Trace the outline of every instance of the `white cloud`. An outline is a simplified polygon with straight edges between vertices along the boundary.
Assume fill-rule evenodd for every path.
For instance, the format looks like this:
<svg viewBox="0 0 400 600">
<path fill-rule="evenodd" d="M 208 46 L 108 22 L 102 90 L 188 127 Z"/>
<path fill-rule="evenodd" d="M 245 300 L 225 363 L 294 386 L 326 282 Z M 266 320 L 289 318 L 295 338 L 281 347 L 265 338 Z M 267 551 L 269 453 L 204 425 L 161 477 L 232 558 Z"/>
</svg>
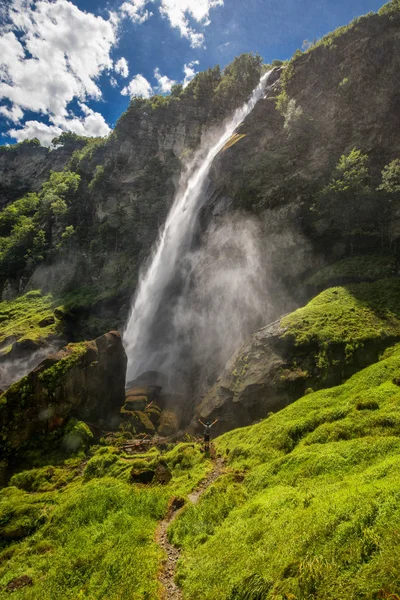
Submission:
<svg viewBox="0 0 400 600">
<path fill-rule="evenodd" d="M 150 98 L 153 92 L 152 87 L 148 80 L 140 74 L 137 74 L 125 88 L 121 92 L 122 95 L 128 95 L 134 97 L 141 96 L 145 98 Z"/>
<path fill-rule="evenodd" d="M 110 78 L 110 83 L 112 87 L 117 87 L 118 85 L 118 83 L 116 79 L 112 76 Z"/>
<path fill-rule="evenodd" d="M 127 61 L 124 57 L 122 57 L 114 64 L 114 69 L 116 73 L 121 75 L 124 78 L 128 77 L 129 73 L 129 69 Z"/>
<path fill-rule="evenodd" d="M 157 87 L 158 91 L 162 93 L 167 93 L 171 91 L 172 87 L 172 86 L 176 84 L 176 81 L 171 79 L 166 76 L 162 76 L 158 67 L 157 67 L 154 72 L 154 76 L 157 81 L 158 86 Z"/>
<path fill-rule="evenodd" d="M 150 0 L 128 0 L 121 5 L 120 10 L 123 16 L 127 16 L 135 23 L 141 24 L 150 18 L 154 14 L 145 9 L 145 8 L 149 1 Z"/>
<path fill-rule="evenodd" d="M 19 142 L 28 139 L 37 138 L 41 141 L 42 145 L 49 146 L 54 138 L 59 136 L 63 130 L 59 127 L 52 125 L 47 125 L 36 120 L 26 121 L 23 128 L 19 129 L 12 129 L 7 132 L 10 136 L 14 138 Z"/>
<path fill-rule="evenodd" d="M 28 110 L 57 119 L 65 118 L 69 122 L 67 106 L 75 98 L 83 100 L 89 97 L 100 98 L 102 94 L 95 79 L 104 71 L 112 68 L 110 52 L 116 41 L 117 18 L 115 14 L 111 15 L 109 20 L 80 10 L 68 0 L 10 0 L 6 9 L 3 8 L 0 30 L 0 100 L 8 100 L 12 105 L 11 110 L 1 106 L 1 113 L 8 118 L 18 120 L 22 118 L 21 112 Z M 24 129 L 17 130 L 19 137 L 24 136 L 28 130 L 50 135 L 49 129 L 58 125 L 40 126 L 33 120 L 26 123 Z"/>
<path fill-rule="evenodd" d="M 12 122 L 14 123 L 18 123 L 22 118 L 24 114 L 22 110 L 19 106 L 14 105 L 10 108 L 5 107 L 7 106 L 0 106 L 0 114 L 4 116 L 7 120 Z"/>
<path fill-rule="evenodd" d="M 195 60 L 188 63 L 184 65 L 183 71 L 185 76 L 183 82 L 183 87 L 186 87 L 195 76 L 197 73 L 195 69 L 196 66 L 199 65 L 199 61 Z"/>
<path fill-rule="evenodd" d="M 204 35 L 195 31 L 190 25 L 189 18 L 204 26 L 210 25 L 209 13 L 211 9 L 224 4 L 224 0 L 161 0 L 160 13 L 169 19 L 171 26 L 179 29 L 181 36 L 189 39 L 192 47 L 200 47 L 204 45 Z"/>
<path fill-rule="evenodd" d="M 73 115 L 66 117 L 51 117 L 52 124 L 48 125 L 44 123 L 34 120 L 27 121 L 21 129 L 10 129 L 7 133 L 18 141 L 35 137 L 39 139 L 44 146 L 49 146 L 54 137 L 58 137 L 63 131 L 71 131 L 79 135 L 90 137 L 103 137 L 109 134 L 111 130 L 100 113 L 94 111 L 84 104 L 78 103 L 84 116 L 80 117 Z"/>
</svg>

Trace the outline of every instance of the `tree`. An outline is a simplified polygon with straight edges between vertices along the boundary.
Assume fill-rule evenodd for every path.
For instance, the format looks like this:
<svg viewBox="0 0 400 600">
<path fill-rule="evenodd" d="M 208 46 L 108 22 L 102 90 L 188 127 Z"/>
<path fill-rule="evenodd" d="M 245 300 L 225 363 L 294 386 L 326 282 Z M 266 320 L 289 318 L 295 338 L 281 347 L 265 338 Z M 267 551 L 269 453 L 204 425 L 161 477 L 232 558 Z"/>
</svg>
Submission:
<svg viewBox="0 0 400 600">
<path fill-rule="evenodd" d="M 384 168 L 382 172 L 382 183 L 377 189 L 381 191 L 385 192 L 389 194 L 396 194 L 400 193 L 400 159 L 395 159 L 387 165 Z"/>
<path fill-rule="evenodd" d="M 349 154 L 341 156 L 333 172 L 331 179 L 321 192 L 315 206 L 317 213 L 328 223 L 334 237 L 342 237 L 349 243 L 351 252 L 353 252 L 356 242 L 362 243 L 362 239 L 368 238 L 368 244 L 375 235 L 379 240 L 382 236 L 384 215 L 380 213 L 378 204 L 370 186 L 370 179 L 368 165 L 368 156 L 354 147 Z"/>
<path fill-rule="evenodd" d="M 258 83 L 260 79 L 262 68 L 262 59 L 258 54 L 244 53 L 232 61 L 224 70 L 223 75 L 219 84 L 215 91 L 213 100 L 214 110 L 216 115 L 238 107 L 246 101 L 251 93 Z"/>
</svg>

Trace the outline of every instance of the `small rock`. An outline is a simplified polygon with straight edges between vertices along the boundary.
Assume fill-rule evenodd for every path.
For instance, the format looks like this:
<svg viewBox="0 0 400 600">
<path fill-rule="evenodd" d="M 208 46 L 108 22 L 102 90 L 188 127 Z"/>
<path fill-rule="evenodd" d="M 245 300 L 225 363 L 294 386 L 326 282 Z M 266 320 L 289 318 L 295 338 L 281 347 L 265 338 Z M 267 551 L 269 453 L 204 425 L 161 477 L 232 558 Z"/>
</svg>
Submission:
<svg viewBox="0 0 400 600">
<path fill-rule="evenodd" d="M 43 328 L 51 325 L 55 323 L 55 317 L 52 315 L 50 315 L 41 320 L 38 324 L 39 326 Z"/>
<path fill-rule="evenodd" d="M 172 474 L 168 467 L 166 463 L 162 462 L 160 462 L 157 466 L 155 472 L 155 478 L 156 482 L 164 485 L 165 484 L 169 483 L 172 477 Z"/>
</svg>

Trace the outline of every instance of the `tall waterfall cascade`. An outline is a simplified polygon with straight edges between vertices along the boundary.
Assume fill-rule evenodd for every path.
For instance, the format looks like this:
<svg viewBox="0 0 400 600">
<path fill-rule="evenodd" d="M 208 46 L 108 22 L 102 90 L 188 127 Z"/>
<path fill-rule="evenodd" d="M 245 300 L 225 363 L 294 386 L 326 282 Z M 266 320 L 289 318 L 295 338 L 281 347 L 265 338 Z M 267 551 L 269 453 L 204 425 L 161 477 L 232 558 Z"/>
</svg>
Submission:
<svg viewBox="0 0 400 600">
<path fill-rule="evenodd" d="M 158 370 L 162 361 L 160 354 L 149 341 L 150 332 L 154 330 L 158 313 L 162 308 L 168 288 L 176 277 L 177 271 L 181 271 L 179 275 L 181 281 L 185 279 L 185 268 L 184 256 L 190 249 L 196 227 L 198 213 L 205 200 L 204 190 L 211 166 L 215 158 L 228 142 L 238 127 L 253 109 L 258 101 L 265 96 L 269 76 L 272 70 L 263 75 L 247 103 L 235 111 L 232 117 L 227 120 L 221 128 L 203 141 L 200 148 L 190 162 L 181 177 L 175 199 L 146 268 L 141 274 L 137 290 L 133 299 L 131 311 L 123 337 L 124 344 L 128 358 L 127 380 L 132 379 L 147 370 Z M 168 351 L 168 340 L 166 340 L 163 355 Z"/>
</svg>

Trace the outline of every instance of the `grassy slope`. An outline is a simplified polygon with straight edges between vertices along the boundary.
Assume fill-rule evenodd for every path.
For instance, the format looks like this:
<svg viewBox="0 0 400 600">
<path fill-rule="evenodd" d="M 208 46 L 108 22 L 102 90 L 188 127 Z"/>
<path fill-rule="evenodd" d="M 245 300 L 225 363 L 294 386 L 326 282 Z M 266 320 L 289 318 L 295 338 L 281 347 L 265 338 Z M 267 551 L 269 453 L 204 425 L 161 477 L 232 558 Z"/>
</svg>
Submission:
<svg viewBox="0 0 400 600">
<path fill-rule="evenodd" d="M 399 335 L 400 331 L 400 281 L 397 277 L 370 283 L 363 283 L 331 288 L 324 291 L 312 300 L 304 307 L 297 310 L 281 320 L 281 326 L 287 329 L 287 335 L 293 335 L 297 344 L 303 344 L 315 339 L 321 342 L 359 342 Z"/>
<path fill-rule="evenodd" d="M 157 450 L 134 458 L 119 452 L 116 448 L 92 448 L 89 463 L 83 455 L 68 459 L 57 466 L 46 466 L 15 475 L 7 488 L 0 491 L 0 548 L 5 548 L 0 553 L 0 598 L 8 598 L 9 594 L 3 587 L 14 578 L 25 574 L 33 578 L 33 586 L 24 588 L 14 593 L 16 599 L 33 600 L 39 598 L 43 600 L 67 599 L 150 600 L 158 597 L 158 585 L 156 576 L 162 556 L 154 540 L 154 532 L 158 521 L 164 516 L 169 500 L 173 495 L 186 495 L 205 474 L 211 465 L 191 444 L 181 444 L 163 455 L 173 472 L 173 478 L 167 486 L 142 486 L 129 484 L 129 470 L 158 460 Z M 28 535 L 19 541 L 12 541 L 21 531 Z"/>
<path fill-rule="evenodd" d="M 400 388 L 392 381 L 400 375 L 400 346 L 386 351 L 384 359 L 357 374 L 341 386 L 307 395 L 292 405 L 259 424 L 225 434 L 216 443 L 218 450 L 224 455 L 233 471 L 207 492 L 196 507 L 191 507 L 171 526 L 170 535 L 174 542 L 183 546 L 184 552 L 178 575 L 187 599 L 229 598 L 238 600 L 275 599 L 338 599 L 397 598 L 400 593 L 400 573 L 398 567 L 400 555 Z M 246 577 L 257 576 L 246 582 Z"/>
<path fill-rule="evenodd" d="M 1 324 L 0 343 L 4 342 L 10 336 L 17 339 L 26 339 L 37 340 L 56 333 L 57 329 L 57 324 L 55 323 L 42 327 L 38 324 L 44 319 L 53 316 L 54 300 L 51 294 L 46 295 L 42 295 L 40 291 L 31 291 L 24 295 L 19 297 L 14 300 L 0 302 L 0 320 Z"/>
</svg>

